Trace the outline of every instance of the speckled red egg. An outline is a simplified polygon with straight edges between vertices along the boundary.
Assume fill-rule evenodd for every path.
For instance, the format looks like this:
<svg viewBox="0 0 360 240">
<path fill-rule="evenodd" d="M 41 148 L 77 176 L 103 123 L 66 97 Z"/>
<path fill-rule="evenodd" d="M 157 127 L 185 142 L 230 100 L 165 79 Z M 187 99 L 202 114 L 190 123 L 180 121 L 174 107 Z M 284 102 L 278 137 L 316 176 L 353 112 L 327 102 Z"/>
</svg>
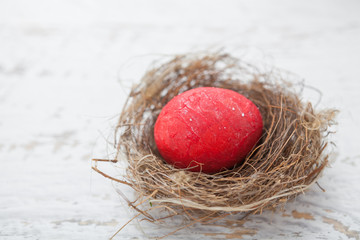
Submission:
<svg viewBox="0 0 360 240">
<path fill-rule="evenodd" d="M 157 147 L 161 155 L 167 163 L 171 164 L 178 168 L 188 168 L 192 171 L 201 171 L 205 173 L 214 173 L 226 169 L 230 169 L 236 164 L 242 161 L 253 148 L 261 136 L 263 125 L 261 114 L 255 104 L 242 95 L 234 91 L 220 88 L 208 87 L 202 87 L 189 90 L 175 97 L 165 105 L 157 119 L 154 130 L 154 136 Z"/>
</svg>

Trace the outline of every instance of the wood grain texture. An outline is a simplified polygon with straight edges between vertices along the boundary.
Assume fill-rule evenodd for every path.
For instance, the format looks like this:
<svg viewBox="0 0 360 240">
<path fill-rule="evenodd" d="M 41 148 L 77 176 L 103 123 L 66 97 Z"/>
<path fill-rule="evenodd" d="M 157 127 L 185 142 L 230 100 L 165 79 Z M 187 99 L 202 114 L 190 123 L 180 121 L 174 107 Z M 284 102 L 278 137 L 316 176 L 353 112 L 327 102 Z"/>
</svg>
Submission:
<svg viewBox="0 0 360 240">
<path fill-rule="evenodd" d="M 168 54 L 224 47 L 235 56 L 257 63 L 274 65 L 298 74 L 304 78 L 305 84 L 321 90 L 322 97 L 318 107 L 334 107 L 340 109 L 335 138 L 337 155 L 318 183 L 327 191 L 323 193 L 315 184 L 308 192 L 285 206 L 284 212 L 268 212 L 252 217 L 245 224 L 233 216 L 215 226 L 195 226 L 172 235 L 169 239 L 360 239 L 360 187 L 359 166 L 360 99 L 358 95 L 360 88 L 360 3 L 356 1 L 325 0 L 305 1 L 267 0 L 245 1 L 228 0 L 196 1 L 137 0 L 131 1 L 86 1 L 4 0 L 0 4 L 0 239 L 107 239 L 133 216 L 108 180 L 91 170 L 91 157 L 105 158 L 113 155 L 111 135 L 131 84 L 137 81 L 153 61 Z M 171 233 L 171 228 L 163 228 L 144 222 L 134 221 L 119 233 L 115 239 L 146 239 Z M 304 98 L 317 102 L 320 95 L 310 87 L 304 89 Z M 102 170 L 121 175 L 122 169 L 102 164 Z M 130 189 L 122 188 L 123 192 L 131 195 Z"/>
</svg>

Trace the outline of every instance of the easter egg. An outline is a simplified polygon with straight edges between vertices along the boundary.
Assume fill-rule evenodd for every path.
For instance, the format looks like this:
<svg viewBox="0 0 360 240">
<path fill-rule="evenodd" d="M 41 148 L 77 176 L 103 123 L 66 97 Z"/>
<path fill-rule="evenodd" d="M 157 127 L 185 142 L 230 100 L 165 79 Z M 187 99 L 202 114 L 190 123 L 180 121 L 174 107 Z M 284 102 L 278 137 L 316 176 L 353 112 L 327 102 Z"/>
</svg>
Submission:
<svg viewBox="0 0 360 240">
<path fill-rule="evenodd" d="M 254 147 L 262 135 L 263 122 L 260 112 L 255 104 L 244 96 L 234 91 L 226 89 L 211 87 L 201 87 L 186 91 L 176 96 L 165 105 L 161 111 L 156 121 L 154 128 L 154 136 L 157 147 L 160 154 L 167 163 L 179 168 L 185 168 L 191 171 L 200 171 L 206 173 L 215 173 L 227 169 L 231 169 L 235 165 L 241 162 Z"/>
</svg>

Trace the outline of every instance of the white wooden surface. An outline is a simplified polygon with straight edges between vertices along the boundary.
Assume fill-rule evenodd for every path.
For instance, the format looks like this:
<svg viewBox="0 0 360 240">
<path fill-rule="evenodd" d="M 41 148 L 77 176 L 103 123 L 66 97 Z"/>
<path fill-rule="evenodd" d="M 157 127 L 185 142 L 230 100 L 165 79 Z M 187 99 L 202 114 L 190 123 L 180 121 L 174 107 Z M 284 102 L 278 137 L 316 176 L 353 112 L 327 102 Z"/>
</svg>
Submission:
<svg viewBox="0 0 360 240">
<path fill-rule="evenodd" d="M 39 0 L 2 0 L 0 6 L 0 239 L 107 239 L 132 216 L 108 180 L 91 171 L 91 157 L 108 157 L 114 151 L 106 144 L 132 82 L 137 81 L 151 62 L 162 55 L 222 47 L 239 57 L 255 62 L 263 62 L 289 70 L 304 77 L 305 83 L 321 90 L 323 95 L 320 107 L 335 107 L 340 109 L 338 132 L 335 138 L 338 155 L 319 181 L 325 192 L 314 186 L 306 193 L 287 205 L 285 213 L 266 212 L 260 216 L 254 216 L 243 226 L 212 227 L 198 226 L 177 233 L 167 239 L 264 239 L 360 239 L 360 156 L 359 152 L 360 116 L 360 2 L 339 0 L 289 1 L 285 0 L 227 1 L 216 0 L 208 1 L 129 0 L 125 1 L 109 0 L 100 1 L 72 0 L 55 1 Z M 139 226 L 134 222 L 118 234 L 116 239 L 144 239 L 165 234 L 170 230 L 143 223 Z M 106 167 L 106 171 L 118 171 L 112 167 Z"/>
</svg>

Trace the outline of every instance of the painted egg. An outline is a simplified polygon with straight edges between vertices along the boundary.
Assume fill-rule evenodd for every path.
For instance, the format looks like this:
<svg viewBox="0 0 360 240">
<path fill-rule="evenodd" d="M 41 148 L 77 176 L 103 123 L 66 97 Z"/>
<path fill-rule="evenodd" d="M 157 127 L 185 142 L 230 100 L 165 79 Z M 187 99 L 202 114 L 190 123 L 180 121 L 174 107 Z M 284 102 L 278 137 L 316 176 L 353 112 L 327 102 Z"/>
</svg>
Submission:
<svg viewBox="0 0 360 240">
<path fill-rule="evenodd" d="M 189 90 L 175 97 L 165 105 L 158 117 L 154 129 L 154 137 L 159 152 L 166 162 L 178 168 L 185 168 L 191 171 L 200 171 L 206 173 L 215 173 L 227 169 L 231 169 L 235 165 L 241 163 L 247 155 L 254 147 L 259 140 L 262 134 L 263 123 L 261 114 L 256 105 L 244 96 L 234 91 L 220 88 L 208 87 L 201 87 Z"/>
</svg>

